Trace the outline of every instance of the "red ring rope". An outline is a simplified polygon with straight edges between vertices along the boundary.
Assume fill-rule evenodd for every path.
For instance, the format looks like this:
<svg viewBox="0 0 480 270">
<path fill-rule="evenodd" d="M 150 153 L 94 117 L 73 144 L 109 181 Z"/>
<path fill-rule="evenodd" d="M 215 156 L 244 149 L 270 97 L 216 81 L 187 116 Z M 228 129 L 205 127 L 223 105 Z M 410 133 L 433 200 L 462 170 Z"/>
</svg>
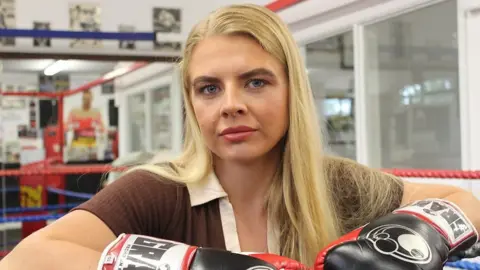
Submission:
<svg viewBox="0 0 480 270">
<path fill-rule="evenodd" d="M 14 176 L 37 175 L 53 175 L 76 174 L 101 173 L 106 173 L 114 171 L 123 171 L 127 169 L 127 167 L 114 167 L 110 165 L 45 165 L 42 167 L 37 167 L 20 169 L 0 170 L 0 176 Z M 382 171 L 401 177 L 416 178 L 436 178 L 463 179 L 480 180 L 480 171 L 445 170 L 414 169 L 382 169 Z"/>
</svg>

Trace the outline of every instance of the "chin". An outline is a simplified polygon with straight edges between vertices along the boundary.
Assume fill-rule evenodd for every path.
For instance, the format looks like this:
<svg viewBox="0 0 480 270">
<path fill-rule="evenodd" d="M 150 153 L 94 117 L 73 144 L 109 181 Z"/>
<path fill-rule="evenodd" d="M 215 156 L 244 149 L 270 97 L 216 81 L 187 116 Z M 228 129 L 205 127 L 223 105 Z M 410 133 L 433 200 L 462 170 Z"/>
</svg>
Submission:
<svg viewBox="0 0 480 270">
<path fill-rule="evenodd" d="M 240 149 L 236 147 L 234 147 L 230 149 L 224 149 L 220 152 L 218 156 L 223 160 L 225 161 L 242 162 L 248 162 L 253 161 L 265 156 L 268 151 L 262 151 L 258 148 L 254 148 L 246 147 L 244 149 Z"/>
</svg>

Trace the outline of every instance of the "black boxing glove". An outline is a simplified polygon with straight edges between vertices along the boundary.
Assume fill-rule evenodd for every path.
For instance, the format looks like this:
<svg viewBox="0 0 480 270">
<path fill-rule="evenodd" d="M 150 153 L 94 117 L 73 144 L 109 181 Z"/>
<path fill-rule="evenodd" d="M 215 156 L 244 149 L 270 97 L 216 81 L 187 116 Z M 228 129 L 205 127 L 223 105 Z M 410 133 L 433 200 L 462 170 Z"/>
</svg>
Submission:
<svg viewBox="0 0 480 270">
<path fill-rule="evenodd" d="M 466 250 L 475 244 L 478 239 L 478 234 L 474 226 L 457 206 L 445 200 L 437 199 L 428 199 L 412 203 L 343 236 L 319 253 L 314 266 L 315 270 L 397 270 L 441 270 L 449 255 L 455 251 Z"/>
</svg>

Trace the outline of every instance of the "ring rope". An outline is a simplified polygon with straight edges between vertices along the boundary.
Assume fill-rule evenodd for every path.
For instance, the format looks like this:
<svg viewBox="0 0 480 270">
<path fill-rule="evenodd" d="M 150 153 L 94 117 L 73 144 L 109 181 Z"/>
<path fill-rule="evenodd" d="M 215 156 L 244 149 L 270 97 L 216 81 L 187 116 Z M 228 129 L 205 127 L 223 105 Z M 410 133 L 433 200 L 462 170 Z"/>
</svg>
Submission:
<svg viewBox="0 0 480 270">
<path fill-rule="evenodd" d="M 89 199 L 93 197 L 94 194 L 77 192 L 69 191 L 61 189 L 49 187 L 47 189 L 48 192 L 56 194 L 61 195 L 79 198 L 85 199 Z"/>
<path fill-rule="evenodd" d="M 459 269 L 476 270 L 480 270 L 480 265 L 479 263 L 475 263 L 467 260 L 461 260 L 453 262 L 448 262 L 444 265 L 446 266 Z"/>
<path fill-rule="evenodd" d="M 0 223 L 20 222 L 28 222 L 37 221 L 54 220 L 58 219 L 65 215 L 66 214 L 49 214 L 47 215 L 40 215 L 24 216 L 4 217 L 0 217 Z"/>
<path fill-rule="evenodd" d="M 37 207 L 11 207 L 2 209 L 1 214 L 11 213 L 33 212 L 35 211 L 48 211 L 65 209 L 77 207 L 80 203 L 70 203 L 68 204 L 48 205 L 47 206 Z"/>
</svg>

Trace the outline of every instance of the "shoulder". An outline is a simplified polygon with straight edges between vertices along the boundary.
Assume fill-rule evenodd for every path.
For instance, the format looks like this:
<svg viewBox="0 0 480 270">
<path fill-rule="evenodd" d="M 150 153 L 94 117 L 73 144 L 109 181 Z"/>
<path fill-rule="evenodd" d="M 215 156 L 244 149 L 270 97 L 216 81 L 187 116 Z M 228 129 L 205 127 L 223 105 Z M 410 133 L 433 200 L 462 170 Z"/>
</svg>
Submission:
<svg viewBox="0 0 480 270">
<path fill-rule="evenodd" d="M 79 113 L 80 109 L 78 108 L 74 108 L 70 110 L 70 114 L 75 114 Z"/>
<path fill-rule="evenodd" d="M 404 187 L 402 179 L 377 169 L 370 168 L 355 161 L 341 157 L 325 156 L 323 163 L 326 178 L 329 184 L 330 190 L 344 233 L 369 222 L 386 214 L 392 211 L 400 206 L 403 195 L 403 191 Z"/>
<path fill-rule="evenodd" d="M 152 172 L 140 169 L 136 169 L 125 173 L 116 180 L 101 190 L 89 200 L 76 208 L 89 211 L 101 219 L 117 235 L 124 233 L 144 234 L 159 237 L 169 229 L 170 223 L 174 221 L 177 217 L 177 213 L 181 212 L 189 204 L 188 191 L 184 185 L 162 177 Z"/>
<path fill-rule="evenodd" d="M 393 175 L 384 172 L 380 170 L 368 167 L 353 160 L 341 157 L 331 156 L 325 156 L 323 159 L 323 164 L 326 175 L 331 181 L 338 182 L 347 183 L 351 182 L 362 181 L 375 180 L 384 182 L 385 181 L 400 182 L 401 179 Z"/>
<path fill-rule="evenodd" d="M 161 176 L 155 172 L 140 168 L 129 171 L 126 172 L 110 185 L 107 186 L 106 189 L 110 188 L 117 191 L 122 190 L 118 193 L 126 192 L 126 196 L 140 197 L 145 199 L 140 201 L 152 201 L 161 203 L 165 205 L 173 204 L 180 200 L 185 200 L 188 196 L 188 192 L 186 185 Z"/>
</svg>

